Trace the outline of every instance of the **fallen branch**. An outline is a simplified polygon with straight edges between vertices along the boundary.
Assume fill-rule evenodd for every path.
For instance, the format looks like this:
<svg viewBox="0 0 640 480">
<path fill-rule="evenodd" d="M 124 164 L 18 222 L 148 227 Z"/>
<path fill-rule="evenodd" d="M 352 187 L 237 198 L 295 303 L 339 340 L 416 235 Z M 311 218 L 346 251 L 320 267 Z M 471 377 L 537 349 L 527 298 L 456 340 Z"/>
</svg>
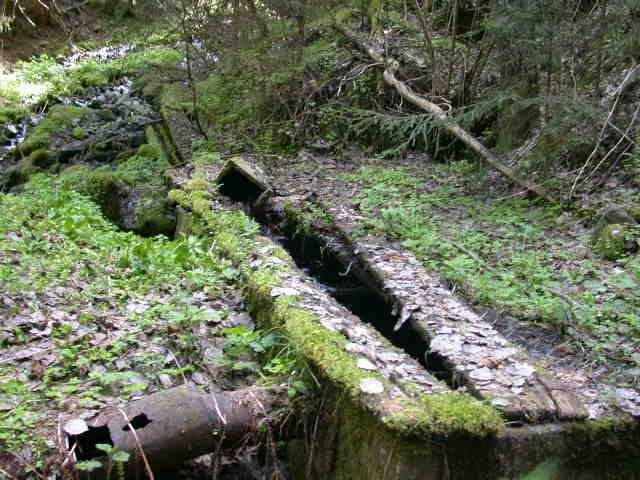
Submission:
<svg viewBox="0 0 640 480">
<path fill-rule="evenodd" d="M 369 55 L 377 64 L 381 64 L 385 66 L 383 75 L 385 82 L 396 90 L 400 96 L 414 105 L 432 114 L 435 119 L 442 123 L 443 128 L 460 140 L 483 159 L 487 163 L 513 182 L 539 197 L 551 203 L 559 203 L 541 186 L 518 177 L 512 169 L 504 164 L 488 149 L 479 141 L 459 125 L 440 107 L 414 92 L 404 83 L 397 78 L 395 74 L 399 67 L 398 62 L 391 58 L 385 57 L 378 48 L 361 40 L 358 35 L 337 22 L 335 28 L 362 51 Z"/>
</svg>

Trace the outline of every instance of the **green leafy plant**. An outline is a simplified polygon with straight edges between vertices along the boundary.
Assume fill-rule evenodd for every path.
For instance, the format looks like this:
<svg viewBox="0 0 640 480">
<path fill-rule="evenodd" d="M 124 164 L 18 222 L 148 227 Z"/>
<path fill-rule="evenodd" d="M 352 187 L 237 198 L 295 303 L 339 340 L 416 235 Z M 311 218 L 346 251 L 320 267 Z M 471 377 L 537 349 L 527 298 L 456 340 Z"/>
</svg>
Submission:
<svg viewBox="0 0 640 480">
<path fill-rule="evenodd" d="M 118 449 L 109 444 L 96 444 L 97 449 L 104 452 L 107 456 L 106 475 L 107 480 L 110 480 L 114 467 L 116 471 L 118 480 L 124 480 L 125 476 L 125 466 L 130 458 L 130 454 L 124 451 Z"/>
</svg>

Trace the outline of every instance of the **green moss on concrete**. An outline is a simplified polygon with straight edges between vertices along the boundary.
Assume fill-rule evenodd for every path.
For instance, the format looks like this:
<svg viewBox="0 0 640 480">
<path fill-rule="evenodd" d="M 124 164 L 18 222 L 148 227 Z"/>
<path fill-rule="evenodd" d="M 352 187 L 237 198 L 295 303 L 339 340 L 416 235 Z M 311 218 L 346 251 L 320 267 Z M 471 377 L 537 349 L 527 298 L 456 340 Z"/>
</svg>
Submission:
<svg viewBox="0 0 640 480">
<path fill-rule="evenodd" d="M 46 117 L 26 139 L 20 147 L 20 151 L 25 155 L 29 154 L 35 150 L 48 147 L 53 134 L 63 131 L 76 125 L 89 110 L 88 108 L 68 105 L 54 105 L 48 112 Z"/>
<path fill-rule="evenodd" d="M 496 409 L 466 394 L 454 393 L 423 395 L 419 397 L 404 399 L 400 402 L 403 408 L 384 421 L 395 430 L 411 436 L 436 435 L 447 436 L 455 434 L 468 435 L 481 437 L 498 434 L 504 429 L 504 420 Z"/>
<path fill-rule="evenodd" d="M 220 250 L 237 265 L 245 278 L 251 309 L 259 324 L 281 329 L 295 349 L 326 379 L 355 402 L 365 397 L 360 388 L 362 380 L 373 377 L 382 383 L 387 394 L 392 388 L 390 382 L 376 372 L 365 371 L 357 367 L 357 359 L 344 349 L 348 341 L 342 334 L 324 328 L 316 314 L 296 306 L 296 297 L 290 295 L 273 298 L 273 289 L 281 284 L 276 270 L 265 268 L 255 269 L 249 262 L 254 258 L 256 225 L 241 212 L 212 212 L 206 181 L 197 180 L 190 183 L 188 190 L 174 190 L 169 194 L 172 199 L 201 218 L 214 238 L 216 248 Z M 504 423 L 499 413 L 491 407 L 465 394 L 443 394 L 407 397 L 392 408 L 393 414 L 383 419 L 383 423 L 398 435 L 428 437 L 434 435 L 462 434 L 475 437 L 496 434 L 502 430 Z M 387 396 L 367 395 L 364 404 L 375 405 L 387 401 Z M 273 253 L 291 263 L 290 256 L 281 250 Z"/>
<path fill-rule="evenodd" d="M 562 465 L 559 459 L 550 459 L 540 464 L 532 471 L 523 476 L 520 480 L 561 480 L 561 467 Z"/>
<path fill-rule="evenodd" d="M 572 452 L 582 452 L 589 451 L 598 452 L 597 456 L 589 457 L 581 455 L 568 458 L 566 468 L 570 470 L 596 472 L 603 471 L 602 475 L 594 478 L 636 479 L 640 468 L 640 423 L 631 419 L 605 417 L 597 420 L 591 420 L 587 422 L 576 422 L 567 426 L 567 444 L 571 446 Z M 612 477 L 605 474 L 605 472 L 611 472 L 615 464 L 616 477 Z M 602 462 L 602 458 L 606 458 L 608 462 Z"/>
<path fill-rule="evenodd" d="M 284 332 L 288 339 L 303 356 L 317 367 L 320 373 L 354 398 L 361 396 L 360 383 L 367 378 L 375 378 L 385 385 L 385 390 L 389 391 L 390 385 L 379 373 L 363 370 L 357 367 L 356 358 L 345 351 L 345 346 L 348 342 L 344 336 L 336 332 L 331 331 L 321 325 L 317 316 L 311 312 L 290 305 L 291 301 L 285 297 L 281 297 L 276 302 L 274 310 L 274 318 L 277 324 L 281 325 Z"/>
<path fill-rule="evenodd" d="M 337 422 L 337 438 L 333 447 L 337 447 L 335 462 L 335 480 L 436 480 L 444 477 L 439 476 L 442 469 L 443 458 L 440 454 L 437 444 L 423 441 L 404 438 L 385 426 L 360 406 L 347 399 L 343 398 L 338 400 L 335 408 L 336 418 L 332 420 Z"/>
</svg>

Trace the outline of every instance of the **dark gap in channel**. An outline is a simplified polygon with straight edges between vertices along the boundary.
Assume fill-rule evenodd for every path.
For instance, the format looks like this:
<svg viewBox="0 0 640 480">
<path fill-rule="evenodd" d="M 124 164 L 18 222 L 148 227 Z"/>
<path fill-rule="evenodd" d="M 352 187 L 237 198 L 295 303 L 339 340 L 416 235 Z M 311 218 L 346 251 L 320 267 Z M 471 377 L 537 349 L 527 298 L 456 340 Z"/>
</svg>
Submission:
<svg viewBox="0 0 640 480">
<path fill-rule="evenodd" d="M 366 323 L 371 325 L 394 345 L 415 359 L 427 370 L 436 377 L 448 383 L 453 388 L 458 388 L 452 378 L 451 373 L 441 358 L 428 352 L 428 344 L 407 322 L 397 331 L 393 330 L 400 316 L 394 310 L 393 304 L 377 291 L 360 279 L 342 263 L 332 251 L 326 247 L 325 242 L 311 235 L 306 235 L 298 231 L 296 225 L 286 225 L 280 230 L 275 222 L 271 223 L 263 216 L 255 216 L 263 225 L 263 233 L 276 241 L 286 249 L 300 268 L 317 281 L 342 305 Z M 278 235 L 273 231 L 278 228 Z"/>
<path fill-rule="evenodd" d="M 397 331 L 393 330 L 400 316 L 394 310 L 393 302 L 367 283 L 376 285 L 374 281 L 366 282 L 359 278 L 339 260 L 338 256 L 319 238 L 300 231 L 301 226 L 285 219 L 280 215 L 257 208 L 254 203 L 264 191 L 239 172 L 232 171 L 224 176 L 220 191 L 233 200 L 244 204 L 249 214 L 263 226 L 263 234 L 273 239 L 289 252 L 299 268 L 319 282 L 335 299 L 363 321 L 371 325 L 393 344 L 418 361 L 423 367 L 437 378 L 446 382 L 454 389 L 459 387 L 452 375 L 451 371 L 440 357 L 429 353 L 428 344 L 407 322 Z"/>
<path fill-rule="evenodd" d="M 219 192 L 235 201 L 244 203 L 251 206 L 263 192 L 263 189 L 258 186 L 240 172 L 235 169 L 232 169 L 223 177 Z"/>
<path fill-rule="evenodd" d="M 301 225 L 275 212 L 264 210 L 255 203 L 264 190 L 238 171 L 232 169 L 222 179 L 220 192 L 233 200 L 244 204 L 249 214 L 262 225 L 264 235 L 270 237 L 288 251 L 299 268 L 312 277 L 322 286 L 342 305 L 366 323 L 371 325 L 395 346 L 401 349 L 416 360 L 429 372 L 455 390 L 461 386 L 442 357 L 429 352 L 429 344 L 407 322 L 396 332 L 394 328 L 399 318 L 399 313 L 394 311 L 393 302 L 385 297 L 379 290 L 371 286 L 376 284 L 373 278 L 364 281 L 353 273 L 352 269 L 344 266 L 337 254 L 318 237 L 304 232 Z"/>
</svg>

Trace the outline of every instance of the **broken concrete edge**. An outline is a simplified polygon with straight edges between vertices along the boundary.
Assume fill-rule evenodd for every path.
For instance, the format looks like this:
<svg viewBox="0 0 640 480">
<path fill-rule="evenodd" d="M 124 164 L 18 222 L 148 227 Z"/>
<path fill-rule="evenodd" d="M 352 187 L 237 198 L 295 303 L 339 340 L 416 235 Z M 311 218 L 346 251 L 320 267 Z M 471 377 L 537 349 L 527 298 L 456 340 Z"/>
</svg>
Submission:
<svg viewBox="0 0 640 480">
<path fill-rule="evenodd" d="M 171 196 L 181 207 L 192 212 L 203 225 L 202 229 L 212 236 L 215 247 L 239 267 L 247 287 L 247 296 L 250 306 L 259 324 L 280 328 L 292 344 L 318 372 L 320 377 L 328 380 L 357 403 L 375 415 L 384 425 L 401 435 L 426 437 L 433 436 L 444 437 L 455 434 L 479 437 L 498 434 L 504 430 L 504 420 L 496 409 L 466 394 L 453 392 L 430 395 L 407 394 L 411 386 L 405 386 L 405 392 L 391 396 L 390 392 L 398 390 L 395 385 L 376 372 L 365 371 L 358 367 L 356 357 L 343 348 L 348 342 L 347 337 L 323 327 L 315 313 L 299 306 L 296 295 L 277 295 L 277 289 L 282 285 L 279 276 L 286 271 L 298 271 L 288 253 L 265 238 L 257 236 L 258 228 L 242 211 L 214 208 L 209 189 L 199 190 L 173 190 Z M 278 259 L 270 267 L 262 263 L 258 268 L 251 265 L 253 259 L 265 256 L 257 252 L 266 247 L 271 250 L 270 257 Z M 380 393 L 363 393 L 363 381 L 383 386 Z"/>
<path fill-rule="evenodd" d="M 224 177 L 233 171 L 237 172 L 247 180 L 252 183 L 258 188 L 263 191 L 268 191 L 273 190 L 266 175 L 258 166 L 247 161 L 242 156 L 236 156 L 229 159 L 221 169 L 216 179 L 216 183 L 219 184 L 223 183 Z"/>
</svg>

